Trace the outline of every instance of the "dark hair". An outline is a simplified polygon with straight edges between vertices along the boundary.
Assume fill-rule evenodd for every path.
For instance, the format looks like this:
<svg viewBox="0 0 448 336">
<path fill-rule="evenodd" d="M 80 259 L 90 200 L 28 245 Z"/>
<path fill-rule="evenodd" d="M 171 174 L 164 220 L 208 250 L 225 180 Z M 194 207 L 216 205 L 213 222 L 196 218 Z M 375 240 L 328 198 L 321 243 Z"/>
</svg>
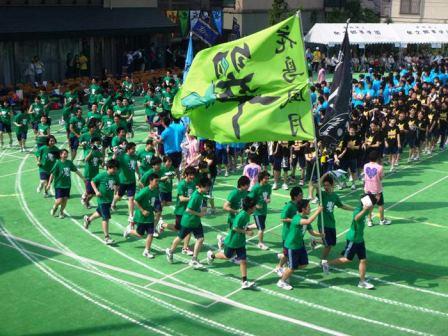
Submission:
<svg viewBox="0 0 448 336">
<path fill-rule="evenodd" d="M 109 159 L 111 160 L 107 161 L 106 166 L 107 169 L 115 168 L 119 168 L 119 162 L 115 159 Z"/>
<path fill-rule="evenodd" d="M 64 148 L 65 149 L 61 149 L 60 152 L 60 153 L 65 152 L 68 154 L 68 150 Z"/>
<path fill-rule="evenodd" d="M 57 141 L 54 135 L 49 135 L 47 138 L 46 142 L 47 146 L 52 138 L 55 142 L 56 144 L 57 142 Z"/>
<path fill-rule="evenodd" d="M 266 177 L 270 177 L 270 175 L 267 171 L 263 171 L 259 174 L 258 179 L 259 183 L 261 181 Z"/>
<path fill-rule="evenodd" d="M 154 140 L 151 138 L 150 138 L 146 140 L 146 145 L 151 144 L 153 144 Z"/>
<path fill-rule="evenodd" d="M 243 210 L 246 211 L 256 206 L 256 200 L 250 197 L 246 197 L 243 199 L 242 206 Z"/>
<path fill-rule="evenodd" d="M 333 176 L 329 175 L 327 175 L 324 177 L 322 182 L 324 183 L 326 182 L 331 183 L 329 184 L 333 186 L 334 184 L 334 180 Z"/>
<path fill-rule="evenodd" d="M 303 194 L 303 192 L 301 188 L 297 186 L 291 189 L 290 194 L 291 199 L 293 199 L 301 194 Z"/>
<path fill-rule="evenodd" d="M 373 151 L 369 153 L 368 157 L 370 162 L 375 162 L 377 161 L 379 157 L 379 153 L 377 151 Z"/>
<path fill-rule="evenodd" d="M 211 186 L 211 180 L 207 177 L 202 177 L 199 181 L 198 186 L 203 187 Z"/>
<path fill-rule="evenodd" d="M 162 161 L 161 158 L 157 156 L 153 156 L 151 159 L 150 164 L 150 166 L 159 165 L 163 162 Z"/>
<path fill-rule="evenodd" d="M 157 174 L 153 173 L 151 173 L 148 177 L 148 182 L 150 182 L 155 179 L 159 179 L 159 176 Z"/>
<path fill-rule="evenodd" d="M 249 153 L 248 158 L 249 161 L 256 163 L 258 160 L 258 156 L 254 153 Z"/>
<path fill-rule="evenodd" d="M 199 170 L 208 168 L 208 166 L 207 162 L 203 161 L 199 162 L 198 166 Z"/>
<path fill-rule="evenodd" d="M 126 151 L 130 150 L 131 149 L 136 147 L 136 144 L 134 142 L 130 142 L 128 143 L 127 143 L 126 147 Z"/>
<path fill-rule="evenodd" d="M 165 164 L 167 162 L 170 161 L 172 162 L 172 161 L 171 157 L 167 156 L 164 156 L 162 160 Z"/>
<path fill-rule="evenodd" d="M 301 213 L 302 213 L 305 208 L 307 208 L 308 205 L 310 201 L 309 199 L 302 199 L 300 203 L 298 205 L 298 212 Z"/>
<path fill-rule="evenodd" d="M 237 182 L 237 186 L 238 188 L 248 185 L 250 185 L 250 179 L 246 176 L 243 176 L 239 177 L 239 178 Z"/>
<path fill-rule="evenodd" d="M 99 137 L 92 137 L 91 139 L 91 143 L 100 142 L 101 140 L 101 138 Z"/>
<path fill-rule="evenodd" d="M 186 167 L 184 172 L 185 176 L 192 175 L 196 175 L 197 171 L 194 167 L 190 166 L 188 167 Z"/>
<path fill-rule="evenodd" d="M 122 127 L 118 127 L 117 129 L 117 133 L 118 135 L 121 131 L 125 131 L 126 130 Z"/>
</svg>

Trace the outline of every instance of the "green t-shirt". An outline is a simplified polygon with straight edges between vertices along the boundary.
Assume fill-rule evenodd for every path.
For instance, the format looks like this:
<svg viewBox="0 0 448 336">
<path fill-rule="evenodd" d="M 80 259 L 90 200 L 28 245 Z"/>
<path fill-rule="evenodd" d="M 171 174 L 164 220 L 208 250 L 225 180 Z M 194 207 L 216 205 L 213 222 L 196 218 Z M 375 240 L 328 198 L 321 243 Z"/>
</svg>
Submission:
<svg viewBox="0 0 448 336">
<path fill-rule="evenodd" d="M 160 206 L 157 205 L 160 201 L 158 188 L 152 189 L 145 187 L 139 191 L 134 200 L 137 201 L 143 209 L 149 212 L 149 215 L 145 217 L 137 206 L 135 208 L 134 221 L 139 224 L 142 223 L 154 223 L 154 214 L 155 210 L 160 211 Z"/>
<path fill-rule="evenodd" d="M 280 219 L 292 219 L 298 212 L 297 202 L 289 201 L 290 202 L 286 203 L 282 210 Z M 282 231 L 282 240 L 285 241 L 287 237 L 289 232 L 290 222 L 283 222 Z"/>
<path fill-rule="evenodd" d="M 12 116 L 10 108 L 0 107 L 0 122 L 4 125 L 11 125 L 11 116 Z"/>
<path fill-rule="evenodd" d="M 189 228 L 196 228 L 201 226 L 201 218 L 198 216 L 189 213 L 186 210 L 182 217 L 181 224 L 182 227 Z M 203 194 L 201 193 L 197 190 L 195 190 L 191 196 L 190 200 L 189 200 L 186 208 L 197 212 L 201 212 L 201 209 L 203 201 Z"/>
<path fill-rule="evenodd" d="M 47 94 L 42 94 L 40 95 L 39 95 L 41 103 L 45 108 L 45 105 L 49 104 L 50 100 L 49 95 Z"/>
<path fill-rule="evenodd" d="M 75 166 L 72 161 L 67 159 L 63 163 L 61 160 L 57 160 L 52 169 L 51 173 L 54 177 L 54 188 L 70 189 L 71 185 L 71 172 L 75 172 L 78 170 Z"/>
<path fill-rule="evenodd" d="M 89 103 L 91 103 L 91 104 L 96 102 L 96 96 L 99 92 L 101 87 L 95 84 L 91 84 L 89 88 Z"/>
<path fill-rule="evenodd" d="M 150 163 L 151 160 L 155 153 L 154 149 L 147 151 L 146 148 L 142 148 L 137 151 L 137 155 L 139 164 L 140 174 L 143 175 L 151 168 Z"/>
<path fill-rule="evenodd" d="M 87 118 L 89 121 L 93 119 L 97 121 L 97 122 L 101 121 L 102 117 L 102 115 L 98 112 L 100 111 L 96 111 L 96 113 L 92 112 L 94 111 L 89 111 L 87 115 Z"/>
<path fill-rule="evenodd" d="M 120 123 L 119 121 L 118 125 L 114 123 L 110 126 L 109 130 L 112 135 L 115 136 L 118 134 L 118 128 L 128 129 L 125 121 L 120 119 Z"/>
<path fill-rule="evenodd" d="M 364 236 L 365 220 L 368 214 L 367 210 L 362 217 L 357 221 L 355 220 L 355 216 L 361 212 L 363 208 L 359 207 L 356 207 L 353 212 L 353 217 L 352 221 L 351 226 L 346 236 L 346 239 L 355 243 L 360 243 L 364 241 Z"/>
<path fill-rule="evenodd" d="M 168 168 L 164 165 L 160 168 L 162 173 L 161 177 L 168 177 L 168 179 L 159 181 L 159 186 L 160 192 L 167 193 L 172 193 L 173 183 L 173 177 L 175 176 L 174 172 L 174 168 L 172 166 Z"/>
<path fill-rule="evenodd" d="M 57 159 L 59 153 L 59 149 L 55 146 L 50 147 L 46 145 L 45 145 L 43 146 L 42 146 L 37 150 L 35 154 L 38 159 L 39 157 L 40 163 L 39 168 L 39 172 L 43 172 L 50 173 Z"/>
<path fill-rule="evenodd" d="M 270 198 L 272 188 L 273 187 L 269 184 L 262 185 L 258 183 L 253 186 L 253 187 L 249 195 L 251 197 L 256 201 L 258 206 L 261 206 L 261 210 L 257 208 L 255 212 L 254 211 L 254 215 L 267 215 L 267 205 L 266 200 Z"/>
<path fill-rule="evenodd" d="M 135 177 L 137 166 L 137 156 L 135 155 L 130 155 L 126 153 L 123 153 L 117 157 L 117 159 L 120 165 L 119 176 L 120 185 L 121 184 L 131 184 L 136 183 L 136 177 Z"/>
<path fill-rule="evenodd" d="M 285 247 L 289 249 L 299 249 L 304 247 L 303 237 L 305 231 L 301 223 L 302 217 L 300 214 L 296 214 L 292 219 L 289 227 L 289 231 L 286 237 L 285 242 Z M 311 231 L 312 229 L 311 225 L 306 225 L 306 230 Z"/>
<path fill-rule="evenodd" d="M 83 132 L 79 138 L 79 144 L 82 146 L 83 150 L 83 158 L 85 158 L 90 150 L 91 148 L 91 142 L 92 136 L 89 132 L 85 132 L 84 134 Z"/>
<path fill-rule="evenodd" d="M 50 130 L 50 126 L 46 124 L 39 123 L 37 129 L 37 135 L 36 142 L 39 146 L 40 145 L 46 144 L 48 136 Z"/>
<path fill-rule="evenodd" d="M 230 207 L 234 210 L 240 210 L 242 207 L 242 203 L 244 198 L 248 196 L 248 191 L 244 190 L 240 190 L 236 187 L 235 189 L 231 191 L 227 197 L 227 201 L 230 203 Z M 230 212 L 228 215 L 228 222 L 230 225 L 236 216 L 236 214 Z"/>
<path fill-rule="evenodd" d="M 98 110 L 105 114 L 107 109 L 108 108 L 112 105 L 111 102 L 111 97 L 109 96 L 105 96 L 101 94 L 99 94 L 97 95 L 98 103 Z"/>
<path fill-rule="evenodd" d="M 20 126 L 15 125 L 15 132 L 18 133 L 25 132 L 25 134 L 28 130 L 28 124 L 30 120 L 28 117 L 28 115 L 23 113 L 19 113 L 14 117 L 13 121 L 19 125 Z"/>
<path fill-rule="evenodd" d="M 226 237 L 224 241 L 224 245 L 229 248 L 243 248 L 246 244 L 246 240 L 245 233 L 236 232 L 234 229 L 245 229 L 250 220 L 249 214 L 245 210 L 241 210 L 236 216 L 233 221 L 232 226 Z"/>
<path fill-rule="evenodd" d="M 101 132 L 106 136 L 112 136 L 113 134 L 111 130 L 111 128 L 114 124 L 114 119 L 112 116 L 104 115 L 101 120 L 102 124 Z"/>
<path fill-rule="evenodd" d="M 65 105 L 65 107 L 67 107 L 71 105 L 73 101 L 76 101 L 78 97 L 78 94 L 75 92 L 68 91 L 64 93 L 64 96 L 66 100 Z"/>
<path fill-rule="evenodd" d="M 90 150 L 86 153 L 86 157 L 84 169 L 84 176 L 87 180 L 91 181 L 95 176 L 99 174 L 99 171 L 100 165 L 102 161 L 102 155 L 101 151 L 97 150 L 93 150 L 91 156 L 88 160 L 87 158 L 88 154 L 89 154 Z"/>
<path fill-rule="evenodd" d="M 80 134 L 85 124 L 85 120 L 81 117 L 74 116 L 70 119 L 69 123 L 72 127 L 73 125 L 73 129 L 76 133 L 76 134 Z M 70 136 L 71 138 L 75 137 L 75 133 L 74 134 L 71 130 L 70 132 Z"/>
<path fill-rule="evenodd" d="M 145 113 L 147 116 L 151 116 L 156 114 L 156 107 L 160 104 L 160 100 L 154 95 L 154 96 L 145 95 L 144 99 Z"/>
<path fill-rule="evenodd" d="M 170 92 L 166 92 L 166 91 L 162 94 L 163 98 L 162 101 L 162 105 L 163 109 L 167 111 L 171 111 L 174 95 Z"/>
<path fill-rule="evenodd" d="M 63 108 L 62 113 L 62 117 L 64 121 L 66 130 L 69 130 L 70 122 L 70 120 L 73 116 L 73 110 L 72 106 L 67 106 Z"/>
<path fill-rule="evenodd" d="M 145 186 L 147 186 L 149 183 L 149 176 L 154 173 L 155 174 L 159 177 L 159 180 L 163 175 L 163 171 L 160 169 L 157 171 L 152 168 L 148 169 L 142 176 L 141 174 L 140 182 Z M 159 182 L 160 184 L 160 181 Z"/>
<path fill-rule="evenodd" d="M 102 172 L 97 175 L 92 180 L 95 184 L 98 190 L 102 194 L 97 199 L 98 204 L 112 203 L 116 186 L 119 184 L 119 179 L 117 174 L 110 174 L 110 175 L 106 172 Z"/>
<path fill-rule="evenodd" d="M 127 143 L 128 142 L 126 138 L 127 137 L 122 137 L 115 136 L 112 138 L 111 145 L 112 149 L 114 147 L 120 146 L 123 142 Z"/>
<path fill-rule="evenodd" d="M 177 196 L 175 208 L 174 213 L 176 215 L 183 215 L 186 209 L 188 202 L 181 202 L 179 196 L 187 197 L 191 197 L 191 196 L 194 192 L 196 189 L 196 184 L 194 180 L 190 182 L 187 182 L 187 181 L 183 179 L 178 183 L 177 188 Z"/>
<path fill-rule="evenodd" d="M 115 105 L 113 109 L 114 113 L 114 115 L 117 114 L 121 117 L 123 117 L 124 114 L 125 116 L 126 108 L 124 105 Z"/>
<path fill-rule="evenodd" d="M 338 195 L 333 192 L 329 193 L 323 190 L 322 191 L 322 202 L 323 210 L 322 215 L 318 215 L 318 227 L 321 228 L 322 224 L 321 216 L 324 220 L 324 227 L 331 228 L 335 229 L 336 226 L 334 214 L 334 206 L 340 207 L 343 205 Z"/>
<path fill-rule="evenodd" d="M 31 119 L 32 121 L 36 121 L 40 122 L 40 120 L 42 116 L 44 113 L 44 105 L 41 103 L 33 103 L 31 106 L 31 112 L 32 110 Z"/>
</svg>

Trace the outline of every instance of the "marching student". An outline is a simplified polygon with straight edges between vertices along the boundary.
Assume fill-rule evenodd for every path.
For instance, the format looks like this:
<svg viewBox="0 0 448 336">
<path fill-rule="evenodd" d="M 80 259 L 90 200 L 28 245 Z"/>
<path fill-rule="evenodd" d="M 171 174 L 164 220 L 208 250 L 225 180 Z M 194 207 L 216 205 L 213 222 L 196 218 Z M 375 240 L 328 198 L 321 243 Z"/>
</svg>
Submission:
<svg viewBox="0 0 448 336">
<path fill-rule="evenodd" d="M 248 158 L 248 164 L 246 164 L 243 170 L 243 175 L 250 179 L 250 181 L 249 192 L 253 187 L 258 181 L 258 177 L 262 170 L 261 166 L 257 164 L 257 155 L 254 153 L 249 153 Z"/>
<path fill-rule="evenodd" d="M 46 188 L 47 187 L 51 171 L 56 161 L 59 157 L 59 149 L 55 146 L 56 142 L 56 138 L 51 134 L 47 139 L 47 144 L 38 148 L 35 154 L 37 160 L 37 164 L 39 168 L 39 174 L 40 180 L 39 184 L 37 188 L 37 192 L 40 193 L 43 188 L 45 192 L 44 197 L 51 197 Z"/>
<path fill-rule="evenodd" d="M 110 211 L 112 202 L 114 197 L 114 193 L 118 191 L 119 182 L 119 178 L 117 174 L 117 171 L 119 167 L 119 161 L 112 159 L 106 162 L 106 171 L 98 174 L 92 179 L 91 184 L 97 198 L 98 206 L 93 214 L 84 216 L 84 227 L 88 229 L 92 221 L 98 218 L 102 217 L 102 227 L 105 238 L 104 240 L 105 244 L 110 245 L 115 242 L 109 237 L 109 221 L 111 217 Z"/>
<path fill-rule="evenodd" d="M 13 121 L 15 128 L 16 137 L 18 141 L 20 147 L 20 151 L 23 152 L 27 151 L 26 150 L 26 143 L 29 124 L 28 114 L 24 113 L 22 110 L 18 110 L 20 111 L 14 116 Z"/>
<path fill-rule="evenodd" d="M 362 195 L 360 204 L 353 210 L 353 218 L 350 229 L 346 236 L 347 241 L 346 246 L 342 254 L 344 256 L 331 260 L 322 260 L 322 268 L 325 274 L 329 273 L 330 265 L 336 265 L 345 264 L 351 262 L 356 254 L 359 260 L 359 272 L 360 280 L 358 284 L 358 288 L 370 289 L 374 289 L 374 285 L 367 282 L 365 278 L 367 261 L 366 254 L 366 250 L 364 238 L 364 227 L 366 218 L 378 199 L 379 195 L 366 194 L 368 195 Z"/>
<path fill-rule="evenodd" d="M 214 253 L 211 249 L 207 253 L 207 260 L 209 264 L 212 264 L 215 259 L 229 260 L 236 255 L 237 260 L 239 261 L 242 280 L 242 289 L 248 289 L 253 287 L 256 283 L 247 281 L 246 243 L 246 236 L 252 236 L 253 232 L 249 227 L 250 216 L 252 215 L 256 208 L 256 201 L 251 198 L 247 197 L 242 200 L 242 210 L 238 213 L 234 219 L 227 235 L 224 241 L 224 250 Z"/>
<path fill-rule="evenodd" d="M 385 130 L 386 131 L 385 148 L 385 152 L 384 150 L 385 155 L 389 155 L 390 168 L 391 173 L 397 165 L 398 167 L 399 152 L 401 148 L 401 144 L 400 131 L 399 127 L 396 124 L 396 120 L 394 116 L 389 119 L 389 123 Z"/>
<path fill-rule="evenodd" d="M 136 208 L 134 218 L 137 227 L 136 229 L 132 229 L 128 226 L 124 232 L 124 237 L 126 238 L 130 235 L 134 235 L 142 239 L 146 233 L 145 248 L 143 252 L 143 256 L 150 259 L 154 259 L 154 254 L 150 251 L 155 228 L 155 223 L 158 223 L 161 215 L 161 210 L 162 210 L 158 188 L 159 184 L 159 179 L 157 175 L 153 173 L 148 177 L 149 184 L 140 190 L 137 194 L 134 201 Z"/>
<path fill-rule="evenodd" d="M 0 147 L 3 148 L 4 144 L 4 136 L 3 138 L 4 133 L 8 134 L 9 138 L 9 145 L 11 148 L 13 143 L 11 130 L 12 119 L 13 115 L 11 107 L 10 108 L 9 104 L 7 100 L 2 104 L 4 105 L 0 104 Z"/>
<path fill-rule="evenodd" d="M 185 212 L 182 217 L 181 224 L 181 228 L 177 236 L 172 243 L 171 248 L 166 248 L 166 254 L 168 262 L 172 263 L 174 252 L 178 244 L 190 234 L 192 233 L 196 240 L 192 257 L 192 258 L 188 265 L 196 269 L 204 268 L 203 266 L 198 260 L 198 255 L 202 247 L 204 236 L 203 229 L 200 218 L 205 216 L 205 210 L 202 206 L 204 196 L 208 193 L 211 183 L 210 179 L 203 177 L 199 181 L 197 190 L 193 192 L 187 205 Z"/>
<path fill-rule="evenodd" d="M 291 221 L 284 245 L 287 250 L 288 260 L 288 266 L 284 271 L 281 278 L 277 283 L 277 286 L 285 290 L 291 290 L 294 288 L 287 282 L 295 270 L 305 268 L 308 264 L 308 255 L 303 240 L 304 230 L 303 226 L 306 226 L 306 230 L 313 236 L 318 237 L 324 237 L 324 235 L 317 232 L 312 229 L 310 224 L 314 221 L 323 209 L 321 205 L 309 218 L 305 218 L 310 214 L 310 204 L 309 200 L 302 200 L 301 202 L 302 212 L 294 216 Z"/>
<path fill-rule="evenodd" d="M 94 177 L 99 174 L 99 168 L 103 161 L 103 155 L 101 145 L 102 140 L 98 137 L 93 137 L 90 142 L 89 149 L 85 157 L 84 162 L 85 162 L 84 169 L 84 176 L 86 180 L 85 187 L 85 191 L 81 197 L 81 203 L 86 207 L 84 208 L 90 209 L 90 200 L 95 196 L 95 192 L 92 187 L 91 182 Z"/>
<path fill-rule="evenodd" d="M 264 236 L 265 226 L 267 215 L 267 204 L 269 204 L 271 200 L 270 198 L 271 196 L 272 187 L 269 183 L 270 173 L 264 171 L 259 174 L 258 181 L 259 181 L 252 189 L 249 195 L 252 198 L 257 202 L 257 206 L 256 210 L 253 215 L 257 226 L 258 232 L 258 238 L 259 242 L 257 246 L 263 250 L 267 250 L 270 248 L 266 245 L 265 245 L 263 240 Z"/>
<path fill-rule="evenodd" d="M 79 108 L 77 108 L 75 116 L 71 117 L 69 121 L 69 138 L 71 153 L 71 158 L 73 161 L 76 157 L 78 148 L 79 148 L 79 139 L 81 135 L 81 132 L 85 124 L 85 121 L 83 117 L 82 119 L 82 110 L 79 106 Z"/>
<path fill-rule="evenodd" d="M 52 182 L 54 181 L 55 195 L 55 201 L 50 213 L 53 216 L 55 216 L 58 209 L 60 206 L 59 218 L 61 219 L 65 218 L 64 210 L 66 207 L 68 200 L 70 196 L 71 182 L 71 172 L 75 172 L 85 183 L 85 179 L 84 177 L 75 166 L 72 161 L 67 159 L 68 155 L 68 151 L 65 149 L 60 150 L 60 159 L 56 161 L 51 170 L 51 174 L 45 189 L 45 191 L 47 194 Z"/>
</svg>

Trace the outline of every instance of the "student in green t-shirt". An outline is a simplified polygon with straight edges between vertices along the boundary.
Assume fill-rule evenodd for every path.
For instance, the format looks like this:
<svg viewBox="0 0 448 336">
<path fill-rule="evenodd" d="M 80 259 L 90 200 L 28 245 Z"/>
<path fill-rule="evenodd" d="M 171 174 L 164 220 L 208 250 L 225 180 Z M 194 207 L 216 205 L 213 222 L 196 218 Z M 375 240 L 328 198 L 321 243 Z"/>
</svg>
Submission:
<svg viewBox="0 0 448 336">
<path fill-rule="evenodd" d="M 155 174 L 151 174 L 149 177 L 149 184 L 138 192 L 134 200 L 136 209 L 134 216 L 134 220 L 137 226 L 137 229 L 131 229 L 129 226 L 125 231 L 123 235 L 126 239 L 130 235 L 134 235 L 141 238 L 146 234 L 145 248 L 143 252 L 143 256 L 153 260 L 154 256 L 150 251 L 155 229 L 155 223 L 158 223 L 160 218 L 162 209 L 160 201 L 159 188 L 159 177 Z"/>
<path fill-rule="evenodd" d="M 334 214 L 334 207 L 336 206 L 339 208 L 349 211 L 353 211 L 355 209 L 353 207 L 346 205 L 342 203 L 339 197 L 334 191 L 334 180 L 332 176 L 327 173 L 321 178 L 324 189 L 322 192 L 322 200 L 321 204 L 323 208 L 322 214 L 318 218 L 318 227 L 320 232 L 322 232 L 322 217 L 324 222 L 324 228 L 325 238 L 323 239 L 324 249 L 323 248 L 321 259 L 326 260 L 333 246 L 335 246 L 337 241 L 336 228 L 336 224 Z"/>
<path fill-rule="evenodd" d="M 126 123 L 127 137 L 129 138 L 133 138 L 134 136 L 133 126 L 134 110 L 133 106 L 130 105 L 128 99 L 124 98 L 123 101 L 124 110 L 122 114 L 123 119 Z"/>
<path fill-rule="evenodd" d="M 163 160 L 162 168 L 161 166 L 162 176 L 160 179 L 159 185 L 160 193 L 160 197 L 162 204 L 162 208 L 171 205 L 172 201 L 173 178 L 176 176 L 172 162 L 172 159 L 168 156 L 164 156 L 162 162 Z"/>
<path fill-rule="evenodd" d="M 365 278 L 367 261 L 366 254 L 366 249 L 364 239 L 364 231 L 366 218 L 373 207 L 378 201 L 377 197 L 371 194 L 361 195 L 361 203 L 353 210 L 353 219 L 349 230 L 346 236 L 346 246 L 342 254 L 344 256 L 331 260 L 322 260 L 322 267 L 325 274 L 328 274 L 330 265 L 337 265 L 350 263 L 356 255 L 359 260 L 359 272 L 360 280 L 358 284 L 358 288 L 370 289 L 374 289 L 374 285 L 367 282 Z"/>
<path fill-rule="evenodd" d="M 50 127 L 47 122 L 47 117 L 46 115 L 42 115 L 39 124 L 37 125 L 36 142 L 36 147 L 39 148 L 47 143 L 47 140 L 50 135 Z"/>
<path fill-rule="evenodd" d="M 280 259 L 278 264 L 274 270 L 274 271 L 280 278 L 283 274 L 284 270 L 284 266 L 288 260 L 287 251 L 284 244 L 289 232 L 290 223 L 295 215 L 299 212 L 299 208 L 301 208 L 301 202 L 303 198 L 303 190 L 299 187 L 293 187 L 290 192 L 291 200 L 285 204 L 282 210 L 280 217 L 282 224 L 282 243 L 283 253 Z"/>
<path fill-rule="evenodd" d="M 48 181 L 53 167 L 56 161 L 59 157 L 59 149 L 55 146 L 56 142 L 56 138 L 51 134 L 46 140 L 46 144 L 38 148 L 35 154 L 39 171 L 39 176 L 40 180 L 39 184 L 37 188 L 37 192 L 40 193 L 48 185 Z M 49 197 L 48 191 L 46 189 L 45 192 L 44 197 Z"/>
<path fill-rule="evenodd" d="M 154 88 L 149 88 L 146 95 L 145 94 L 144 101 L 145 113 L 147 120 L 147 122 L 151 129 L 153 126 L 154 118 L 156 114 L 156 109 L 160 106 L 160 102 L 159 98 L 155 95 L 155 91 Z"/>
<path fill-rule="evenodd" d="M 267 215 L 267 204 L 269 204 L 271 200 L 270 198 L 271 196 L 272 187 L 269 183 L 270 173 L 264 171 L 259 174 L 258 179 L 258 183 L 254 185 L 248 197 L 254 198 L 257 203 L 257 208 L 253 215 L 257 226 L 258 232 L 258 238 L 259 242 L 257 246 L 263 250 L 268 250 L 269 248 L 263 241 Z"/>
<path fill-rule="evenodd" d="M 152 137 L 146 141 L 145 147 L 140 149 L 137 151 L 138 163 L 138 167 L 141 175 L 143 176 L 151 167 L 150 162 L 151 164 L 151 160 L 155 155 L 155 151 Z"/>
<path fill-rule="evenodd" d="M 82 117 L 82 109 L 77 107 L 76 111 L 75 116 L 72 116 L 69 121 L 69 138 L 71 153 L 71 160 L 75 160 L 77 154 L 77 150 L 79 146 L 79 139 L 81 135 L 82 130 L 85 124 L 85 120 Z"/>
<path fill-rule="evenodd" d="M 37 126 L 40 120 L 42 115 L 45 114 L 44 106 L 41 102 L 41 98 L 37 95 L 34 100 L 34 103 L 31 104 L 28 110 L 28 115 L 29 115 L 32 128 L 34 131 L 36 135 L 37 132 Z"/>
<path fill-rule="evenodd" d="M 20 149 L 21 147 L 21 152 L 25 152 L 26 150 L 26 142 L 29 124 L 29 116 L 21 110 L 14 116 L 13 121 L 15 128 L 16 137 L 19 143 Z"/>
<path fill-rule="evenodd" d="M 111 246 L 114 242 L 109 235 L 109 221 L 111 217 L 110 210 L 114 195 L 118 191 L 119 179 L 117 172 L 119 167 L 119 161 L 112 159 L 106 162 L 106 171 L 98 174 L 92 179 L 91 184 L 97 198 L 98 206 L 93 214 L 84 216 L 84 227 L 88 229 L 92 221 L 98 218 L 102 217 L 102 227 L 105 238 L 104 243 Z"/>
<path fill-rule="evenodd" d="M 8 134 L 9 138 L 9 144 L 11 148 L 12 146 L 13 141 L 12 138 L 12 132 L 11 134 L 12 129 L 11 127 L 13 114 L 10 106 L 9 105 L 8 101 L 6 101 L 2 104 L 4 105 L 0 104 L 0 147 L 2 147 L 3 149 L 4 143 L 3 135 L 4 133 Z"/>
<path fill-rule="evenodd" d="M 95 191 L 92 187 L 91 182 L 94 177 L 99 174 L 99 170 L 101 165 L 103 161 L 103 157 L 101 145 L 101 138 L 97 137 L 91 137 L 89 148 L 86 152 L 84 160 L 85 163 L 84 168 L 84 176 L 86 180 L 85 187 L 85 191 L 81 197 L 82 204 L 88 209 L 92 208 L 90 207 L 90 201 L 93 197 L 95 195 Z"/>
<path fill-rule="evenodd" d="M 173 241 L 171 247 L 166 249 L 166 254 L 168 262 L 173 263 L 173 255 L 176 248 L 179 243 L 192 233 L 195 237 L 196 240 L 192 257 L 192 258 L 188 265 L 198 270 L 204 266 L 198 261 L 198 255 L 202 247 L 204 236 L 203 229 L 200 218 L 205 216 L 205 208 L 202 207 L 204 195 L 208 193 L 211 183 L 210 179 L 206 177 L 202 177 L 199 182 L 196 191 L 194 191 L 189 200 L 184 214 L 181 220 L 181 228 L 177 236 Z"/>
<path fill-rule="evenodd" d="M 301 208 L 302 212 L 295 215 L 291 220 L 285 241 L 284 246 L 287 250 L 288 266 L 284 271 L 281 278 L 277 283 L 278 287 L 285 290 L 291 290 L 294 288 L 289 284 L 288 280 L 295 270 L 305 268 L 308 264 L 308 255 L 304 245 L 303 236 L 306 230 L 312 235 L 318 237 L 323 237 L 323 234 L 313 230 L 310 225 L 317 217 L 323 209 L 321 205 L 309 218 L 305 218 L 310 214 L 310 207 L 309 200 L 301 200 Z M 307 229 L 303 229 L 305 225 Z"/>
<path fill-rule="evenodd" d="M 92 120 L 96 122 L 98 125 L 101 121 L 102 117 L 98 109 L 98 105 L 95 103 L 93 103 L 90 111 L 87 113 L 86 124 L 90 123 Z"/>
<path fill-rule="evenodd" d="M 60 211 L 59 218 L 65 218 L 64 210 L 66 207 L 68 200 L 70 196 L 71 182 L 71 172 L 75 172 L 81 179 L 85 181 L 85 179 L 73 163 L 72 161 L 67 159 L 68 155 L 68 151 L 65 149 L 60 150 L 60 160 L 56 161 L 51 170 L 51 174 L 46 187 L 46 191 L 47 193 L 52 182 L 54 181 L 55 197 L 55 201 L 50 213 L 53 216 L 55 216 L 58 209 L 60 206 Z"/>
<path fill-rule="evenodd" d="M 253 231 L 251 230 L 249 225 L 250 217 L 256 209 L 256 201 L 249 197 L 247 197 L 242 200 L 242 209 L 232 221 L 232 225 L 224 241 L 224 250 L 216 253 L 215 255 L 211 249 L 207 253 L 207 260 L 210 265 L 215 259 L 221 259 L 228 260 L 235 256 L 237 261 L 240 263 L 240 269 L 242 280 L 242 289 L 248 289 L 253 287 L 256 283 L 247 281 L 246 243 L 246 235 L 251 236 L 253 235 Z"/>
</svg>

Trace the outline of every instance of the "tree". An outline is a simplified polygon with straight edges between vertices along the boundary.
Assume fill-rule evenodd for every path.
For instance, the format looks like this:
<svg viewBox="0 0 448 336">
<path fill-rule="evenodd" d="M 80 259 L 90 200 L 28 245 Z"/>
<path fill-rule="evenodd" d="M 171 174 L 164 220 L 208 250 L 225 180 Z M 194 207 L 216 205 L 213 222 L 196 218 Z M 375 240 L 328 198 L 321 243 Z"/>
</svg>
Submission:
<svg viewBox="0 0 448 336">
<path fill-rule="evenodd" d="M 270 11 L 270 18 L 269 22 L 271 26 L 282 21 L 289 17 L 291 14 L 288 4 L 286 0 L 274 0 L 272 5 L 272 9 Z"/>
<path fill-rule="evenodd" d="M 349 17 L 352 23 L 376 23 L 380 22 L 380 18 L 378 14 L 369 9 L 362 8 L 360 0 L 352 0 L 346 2 L 342 9 L 338 9 L 328 13 L 326 21 L 330 23 L 336 23 L 345 22 Z"/>
</svg>

